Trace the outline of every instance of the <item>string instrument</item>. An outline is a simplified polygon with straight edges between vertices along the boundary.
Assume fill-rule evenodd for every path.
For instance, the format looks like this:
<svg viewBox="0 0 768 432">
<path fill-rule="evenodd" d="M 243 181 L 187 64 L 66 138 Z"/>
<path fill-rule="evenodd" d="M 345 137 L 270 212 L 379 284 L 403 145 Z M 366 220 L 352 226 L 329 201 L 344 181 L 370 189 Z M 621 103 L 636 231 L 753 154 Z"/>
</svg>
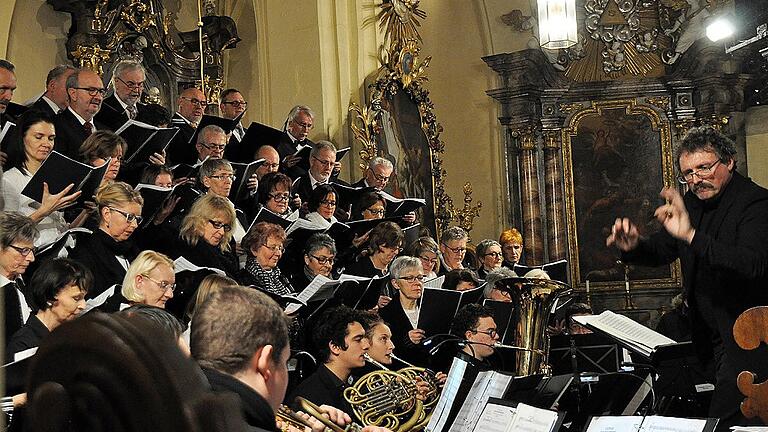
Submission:
<svg viewBox="0 0 768 432">
<path fill-rule="evenodd" d="M 737 319 L 733 328 L 734 339 L 738 346 L 746 350 L 753 350 L 759 347 L 761 343 L 768 343 L 768 306 L 757 306 L 744 311 Z M 742 414 L 748 418 L 759 417 L 764 423 L 768 423 L 768 381 L 755 384 L 756 375 L 750 371 L 741 371 L 737 378 L 737 386 L 740 392 L 746 396 L 740 407 Z"/>
</svg>

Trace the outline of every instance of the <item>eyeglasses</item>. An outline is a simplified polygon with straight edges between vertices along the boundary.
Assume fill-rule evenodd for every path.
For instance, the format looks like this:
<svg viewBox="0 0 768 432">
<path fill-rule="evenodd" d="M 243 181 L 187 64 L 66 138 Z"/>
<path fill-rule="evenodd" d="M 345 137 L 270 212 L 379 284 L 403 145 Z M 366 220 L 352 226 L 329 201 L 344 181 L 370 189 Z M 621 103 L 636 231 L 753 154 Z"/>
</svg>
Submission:
<svg viewBox="0 0 768 432">
<path fill-rule="evenodd" d="M 338 204 L 337 203 L 336 201 L 325 200 L 322 200 L 318 203 L 327 207 L 334 207 Z"/>
<path fill-rule="evenodd" d="M 410 283 L 414 283 L 415 281 L 422 282 L 424 281 L 425 277 L 424 275 L 413 275 L 411 276 L 405 276 L 399 277 L 396 279 L 403 280 L 404 280 Z"/>
<path fill-rule="evenodd" d="M 219 175 L 215 175 L 209 176 L 211 178 L 221 180 L 228 180 L 232 181 L 235 179 L 235 175 L 231 174 L 223 174 Z"/>
<path fill-rule="evenodd" d="M 127 82 L 122 79 L 118 77 L 115 78 L 130 89 L 136 89 L 136 90 L 145 88 L 144 87 L 144 82 L 138 82 L 129 81 Z"/>
<path fill-rule="evenodd" d="M 308 254 L 311 258 L 315 259 L 318 263 L 322 265 L 330 263 L 331 264 L 335 263 L 336 259 L 335 257 L 319 257 L 314 255 Z"/>
<path fill-rule="evenodd" d="M 222 104 L 227 105 L 231 105 L 236 108 L 237 108 L 241 107 L 246 108 L 248 104 L 248 102 L 244 101 L 229 101 L 225 102 L 222 102 Z"/>
<path fill-rule="evenodd" d="M 130 223 L 136 221 L 137 225 L 141 224 L 143 220 L 142 216 L 137 215 L 112 207 L 107 207 L 110 209 L 124 216 L 127 222 Z"/>
<path fill-rule="evenodd" d="M 192 105 L 201 107 L 205 108 L 208 104 L 208 102 L 204 100 L 199 100 L 195 98 L 190 98 L 182 96 L 179 98 L 190 102 Z"/>
<path fill-rule="evenodd" d="M 372 215 L 378 216 L 382 216 L 383 217 L 385 213 L 385 210 L 383 209 L 366 209 L 364 210 L 368 212 Z"/>
<path fill-rule="evenodd" d="M 94 96 L 99 95 L 104 96 L 106 92 L 106 88 L 86 87 L 74 87 L 75 89 L 82 90 L 86 91 L 90 96 Z"/>
<path fill-rule="evenodd" d="M 471 331 L 474 333 L 480 333 L 488 335 L 489 337 L 493 339 L 494 338 L 498 335 L 498 333 L 496 329 L 490 329 L 485 331 L 481 331 L 476 329 Z"/>
<path fill-rule="evenodd" d="M 168 291 L 169 289 L 172 293 L 174 291 L 177 284 L 176 283 L 172 283 L 165 281 L 159 281 L 152 278 L 146 274 L 142 274 L 140 275 L 144 277 L 158 285 L 163 291 Z"/>
<path fill-rule="evenodd" d="M 209 219 L 208 222 L 216 229 L 222 229 L 226 232 L 230 232 L 232 230 L 232 226 L 229 224 Z"/>
<path fill-rule="evenodd" d="M 322 166 L 327 167 L 332 167 L 335 163 L 336 162 L 329 161 L 325 161 L 318 158 L 314 156 L 312 156 L 312 158 L 319 162 Z"/>
<path fill-rule="evenodd" d="M 445 248 L 456 254 L 465 253 L 467 249 L 465 248 L 467 247 L 459 247 L 453 248 L 446 245 Z"/>
<path fill-rule="evenodd" d="M 293 121 L 293 125 L 294 124 L 300 128 L 304 129 L 309 130 L 313 129 L 313 124 L 311 123 L 301 123 Z"/>
<path fill-rule="evenodd" d="M 682 184 L 686 184 L 691 181 L 692 181 L 694 176 L 698 177 L 699 179 L 703 179 L 709 177 L 714 171 L 716 165 L 722 161 L 719 159 L 713 163 L 709 165 L 687 173 L 681 174 L 677 177 L 678 181 Z"/>
<path fill-rule="evenodd" d="M 376 179 L 377 180 L 381 182 L 388 182 L 391 176 L 385 176 L 378 174 L 374 171 L 371 169 L 369 169 Z"/>
<path fill-rule="evenodd" d="M 483 257 L 488 257 L 490 256 L 494 258 L 500 258 L 504 255 L 500 252 L 491 252 L 483 255 Z"/>
<path fill-rule="evenodd" d="M 208 144 L 201 142 L 200 145 L 209 150 L 215 150 L 222 151 L 226 148 L 226 144 Z"/>
<path fill-rule="evenodd" d="M 290 194 L 286 193 L 279 193 L 275 194 L 268 194 L 268 197 L 273 200 L 277 202 L 284 202 L 289 200 L 290 198 Z"/>
<path fill-rule="evenodd" d="M 285 251 L 285 248 L 281 245 L 270 246 L 265 244 L 261 245 L 266 248 L 271 250 L 274 253 L 281 253 Z"/>
<path fill-rule="evenodd" d="M 279 168 L 279 163 L 270 163 L 266 162 L 261 165 L 269 169 L 275 169 Z"/>
<path fill-rule="evenodd" d="M 12 248 L 15 250 L 24 257 L 27 257 L 32 252 L 33 256 L 37 254 L 38 248 L 34 247 L 19 247 L 14 245 L 10 245 L 8 246 Z"/>
<path fill-rule="evenodd" d="M 419 256 L 419 258 L 423 261 L 427 262 L 431 264 L 435 264 L 439 261 L 438 260 L 437 258 L 431 258 L 424 256 Z"/>
</svg>

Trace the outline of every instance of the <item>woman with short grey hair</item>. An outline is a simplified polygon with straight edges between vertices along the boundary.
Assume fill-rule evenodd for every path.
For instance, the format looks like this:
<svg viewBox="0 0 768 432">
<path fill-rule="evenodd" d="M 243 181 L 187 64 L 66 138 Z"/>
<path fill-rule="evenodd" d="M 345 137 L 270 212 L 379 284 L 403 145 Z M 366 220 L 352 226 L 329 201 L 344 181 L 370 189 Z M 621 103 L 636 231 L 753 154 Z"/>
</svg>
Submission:
<svg viewBox="0 0 768 432">
<path fill-rule="evenodd" d="M 476 255 L 478 263 L 478 276 L 482 279 L 486 279 L 488 273 L 501 267 L 503 259 L 502 249 L 500 243 L 491 239 L 485 239 L 476 246 Z"/>
<path fill-rule="evenodd" d="M 304 249 L 304 253 L 303 257 L 304 265 L 302 269 L 293 272 L 289 277 L 292 286 L 299 292 L 306 288 L 316 276 L 321 275 L 328 278 L 332 278 L 332 274 L 336 258 L 337 251 L 334 239 L 328 235 L 323 233 L 318 233 L 311 236 L 308 240 Z"/>
</svg>

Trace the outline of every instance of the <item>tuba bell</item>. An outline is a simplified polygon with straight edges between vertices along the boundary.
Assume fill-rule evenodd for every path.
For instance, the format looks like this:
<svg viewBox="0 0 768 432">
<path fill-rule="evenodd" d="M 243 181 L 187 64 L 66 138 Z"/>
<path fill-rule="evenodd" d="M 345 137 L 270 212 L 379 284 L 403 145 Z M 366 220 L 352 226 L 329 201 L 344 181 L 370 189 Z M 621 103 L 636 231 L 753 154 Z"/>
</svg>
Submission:
<svg viewBox="0 0 768 432">
<path fill-rule="evenodd" d="M 550 342 L 547 333 L 548 319 L 553 306 L 559 297 L 570 294 L 572 290 L 567 284 L 549 279 L 517 277 L 504 279 L 498 282 L 506 284 L 506 289 L 510 293 L 514 307 L 513 316 L 511 322 L 515 324 L 513 345 L 522 348 L 516 352 L 516 362 L 515 371 L 517 376 L 524 376 L 540 373 L 549 373 L 550 369 L 547 363 L 547 354 Z"/>
</svg>

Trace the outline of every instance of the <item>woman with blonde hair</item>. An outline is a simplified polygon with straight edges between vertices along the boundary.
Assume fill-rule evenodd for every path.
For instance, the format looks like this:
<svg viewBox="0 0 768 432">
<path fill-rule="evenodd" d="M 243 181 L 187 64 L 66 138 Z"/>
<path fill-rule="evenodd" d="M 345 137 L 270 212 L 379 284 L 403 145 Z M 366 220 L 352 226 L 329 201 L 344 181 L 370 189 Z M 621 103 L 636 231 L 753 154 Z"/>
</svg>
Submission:
<svg viewBox="0 0 768 432">
<path fill-rule="evenodd" d="M 131 262 L 138 254 L 138 250 L 131 240 L 131 236 L 141 223 L 142 219 L 141 215 L 143 203 L 143 197 L 128 184 L 121 182 L 115 182 L 101 186 L 96 193 L 95 200 L 97 207 L 97 217 L 98 227 L 90 236 L 80 239 L 74 249 L 70 252 L 69 257 L 78 261 L 83 264 L 93 272 L 94 276 L 93 288 L 88 292 L 88 299 L 97 296 L 113 285 L 121 283 Z"/>
<path fill-rule="evenodd" d="M 173 261 L 165 255 L 151 250 L 147 250 L 140 253 L 131 264 L 126 273 L 122 286 L 122 294 L 125 299 L 134 304 L 144 304 L 157 307 L 164 308 L 167 301 L 172 298 L 176 284 Z"/>
<path fill-rule="evenodd" d="M 234 207 L 228 199 L 214 194 L 206 194 L 194 203 L 182 222 L 176 244 L 168 253 L 174 258 L 182 256 L 197 266 L 214 268 L 224 271 L 228 276 L 233 277 L 237 274 L 239 267 L 238 259 L 236 255 L 232 232 L 236 217 Z"/>
</svg>

